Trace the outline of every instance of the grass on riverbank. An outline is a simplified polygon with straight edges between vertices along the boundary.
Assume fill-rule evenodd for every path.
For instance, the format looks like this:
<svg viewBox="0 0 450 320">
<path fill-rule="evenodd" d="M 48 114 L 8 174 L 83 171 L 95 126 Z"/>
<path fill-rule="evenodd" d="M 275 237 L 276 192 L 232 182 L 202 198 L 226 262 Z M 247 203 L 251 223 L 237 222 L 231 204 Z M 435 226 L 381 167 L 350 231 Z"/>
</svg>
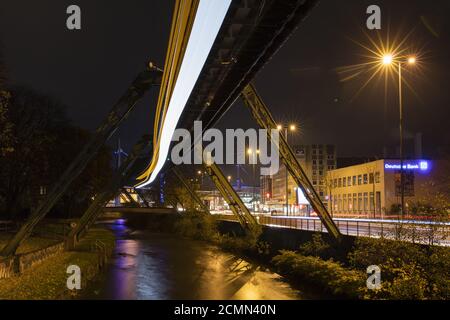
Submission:
<svg viewBox="0 0 450 320">
<path fill-rule="evenodd" d="M 64 252 L 54 257 L 48 259 L 31 269 L 16 277 L 5 279 L 0 279 L 0 299 L 15 300 L 41 300 L 67 298 L 70 294 L 67 289 L 66 284 L 69 275 L 66 272 L 68 266 L 73 265 L 80 266 L 83 285 L 98 273 L 98 262 L 99 258 L 96 252 L 90 251 L 95 241 L 99 240 L 105 245 L 107 252 L 113 249 L 115 240 L 113 234 L 108 230 L 97 228 L 90 230 L 76 248 L 75 251 L 68 252 Z"/>
<path fill-rule="evenodd" d="M 22 254 L 32 252 L 49 246 L 57 243 L 58 241 L 54 239 L 43 238 L 39 237 L 30 237 L 25 240 L 19 247 L 17 251 L 17 254 Z M 0 248 L 3 248 L 13 236 L 13 234 L 6 234 L 2 233 L 1 235 L 0 233 Z"/>
</svg>

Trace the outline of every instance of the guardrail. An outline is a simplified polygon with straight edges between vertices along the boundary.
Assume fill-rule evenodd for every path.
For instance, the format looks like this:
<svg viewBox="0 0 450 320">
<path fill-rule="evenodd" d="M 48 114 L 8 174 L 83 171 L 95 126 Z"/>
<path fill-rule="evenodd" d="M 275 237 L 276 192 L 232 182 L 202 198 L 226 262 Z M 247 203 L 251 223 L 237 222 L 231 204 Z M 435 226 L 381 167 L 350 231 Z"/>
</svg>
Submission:
<svg viewBox="0 0 450 320">
<path fill-rule="evenodd" d="M 14 223 L 11 221 L 0 221 L 0 232 L 6 232 L 10 231 L 14 229 Z"/>
<path fill-rule="evenodd" d="M 100 240 L 96 239 L 94 243 L 91 244 L 91 248 L 90 251 L 96 253 L 97 253 L 99 266 L 101 268 L 106 264 L 107 258 L 107 249 L 105 243 Z"/>
<path fill-rule="evenodd" d="M 342 234 L 351 236 L 364 237 L 382 237 L 400 240 L 410 241 L 414 243 L 436 244 L 450 246 L 450 222 L 402 220 L 361 219 L 356 219 L 334 218 L 335 222 Z M 260 214 L 256 216 L 260 224 L 271 227 L 277 227 L 304 230 L 318 232 L 327 232 L 320 219 L 315 217 L 293 217 L 283 216 L 275 217 Z M 219 220 L 237 221 L 233 215 L 219 214 L 217 216 Z"/>
</svg>

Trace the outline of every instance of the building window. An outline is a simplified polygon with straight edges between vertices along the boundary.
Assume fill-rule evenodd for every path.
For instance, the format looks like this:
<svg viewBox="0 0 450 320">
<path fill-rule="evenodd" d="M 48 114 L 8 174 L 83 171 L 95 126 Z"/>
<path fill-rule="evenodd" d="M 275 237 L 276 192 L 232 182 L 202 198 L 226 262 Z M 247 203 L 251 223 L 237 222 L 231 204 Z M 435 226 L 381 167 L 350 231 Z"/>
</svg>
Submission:
<svg viewBox="0 0 450 320">
<path fill-rule="evenodd" d="M 343 187 L 346 187 L 346 177 L 344 177 L 342 183 L 343 181 Z"/>
<path fill-rule="evenodd" d="M 333 184 L 335 189 L 337 186 L 337 179 L 334 179 L 334 180 Z"/>
<path fill-rule="evenodd" d="M 368 183 L 368 176 L 369 175 L 365 174 L 363 176 L 363 183 L 366 184 Z"/>
<path fill-rule="evenodd" d="M 313 180 L 313 184 L 314 186 L 317 185 L 317 181 L 315 180 Z"/>
<path fill-rule="evenodd" d="M 368 211 L 368 194 L 366 191 L 364 194 L 364 213 L 367 213 Z"/>
<path fill-rule="evenodd" d="M 362 198 L 362 193 L 358 193 L 358 212 L 361 213 L 362 211 L 362 205 L 363 207 Z"/>
<path fill-rule="evenodd" d="M 355 193 L 353 193 L 353 212 L 357 212 L 358 208 L 357 207 L 357 194 Z"/>
<path fill-rule="evenodd" d="M 371 213 L 372 213 L 376 212 L 374 210 L 374 193 L 372 192 L 370 192 L 370 209 Z"/>
<path fill-rule="evenodd" d="M 351 177 L 347 177 L 347 186 L 351 186 Z"/>
<path fill-rule="evenodd" d="M 355 186 L 356 184 L 356 176 L 353 176 L 352 181 L 352 185 Z"/>
<path fill-rule="evenodd" d="M 358 175 L 358 185 L 361 185 L 362 183 L 362 175 Z"/>
<path fill-rule="evenodd" d="M 376 172 L 375 175 L 375 183 L 380 183 L 380 172 Z"/>
<path fill-rule="evenodd" d="M 369 175 L 369 183 L 372 184 L 374 183 L 374 175 L 375 174 L 371 173 Z"/>
<path fill-rule="evenodd" d="M 338 187 L 340 188 L 342 185 L 342 178 L 339 178 L 338 181 Z"/>
<path fill-rule="evenodd" d="M 343 210 L 341 211 L 346 212 L 347 212 L 347 196 L 345 193 L 343 196 Z"/>
</svg>

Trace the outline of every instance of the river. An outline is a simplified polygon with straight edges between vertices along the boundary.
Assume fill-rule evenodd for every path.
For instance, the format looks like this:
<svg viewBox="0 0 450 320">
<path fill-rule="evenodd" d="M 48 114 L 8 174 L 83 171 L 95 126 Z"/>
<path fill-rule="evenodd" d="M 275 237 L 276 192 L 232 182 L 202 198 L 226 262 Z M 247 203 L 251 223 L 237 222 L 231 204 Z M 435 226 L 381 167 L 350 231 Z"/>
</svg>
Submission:
<svg viewBox="0 0 450 320">
<path fill-rule="evenodd" d="M 200 299 L 243 300 L 252 299 L 287 300 L 307 298 L 305 294 L 293 288 L 279 275 L 270 271 L 263 267 L 224 251 L 213 245 L 203 242 L 182 238 L 172 234 L 157 233 L 144 230 L 133 230 L 128 227 L 125 220 L 118 219 L 107 224 L 114 232 L 117 238 L 115 251 L 106 268 L 83 294 L 82 299 L 158 300 L 165 299 Z"/>
</svg>

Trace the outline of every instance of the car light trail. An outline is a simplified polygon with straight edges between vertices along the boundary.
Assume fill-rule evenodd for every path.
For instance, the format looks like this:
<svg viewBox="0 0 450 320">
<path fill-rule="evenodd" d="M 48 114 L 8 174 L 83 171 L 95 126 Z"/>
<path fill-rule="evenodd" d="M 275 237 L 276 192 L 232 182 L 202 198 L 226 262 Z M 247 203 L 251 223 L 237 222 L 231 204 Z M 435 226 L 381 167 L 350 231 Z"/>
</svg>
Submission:
<svg viewBox="0 0 450 320">
<path fill-rule="evenodd" d="M 138 189 L 153 182 L 164 165 L 166 161 L 171 143 L 172 137 L 182 113 L 209 54 L 231 3 L 231 0 L 223 0 L 219 1 L 211 0 L 201 0 L 199 4 L 192 29 L 174 89 L 165 115 L 162 119 L 161 132 L 160 138 L 158 142 L 159 150 L 156 163 L 153 170 L 149 170 L 144 176 L 145 180 L 138 185 Z"/>
</svg>

